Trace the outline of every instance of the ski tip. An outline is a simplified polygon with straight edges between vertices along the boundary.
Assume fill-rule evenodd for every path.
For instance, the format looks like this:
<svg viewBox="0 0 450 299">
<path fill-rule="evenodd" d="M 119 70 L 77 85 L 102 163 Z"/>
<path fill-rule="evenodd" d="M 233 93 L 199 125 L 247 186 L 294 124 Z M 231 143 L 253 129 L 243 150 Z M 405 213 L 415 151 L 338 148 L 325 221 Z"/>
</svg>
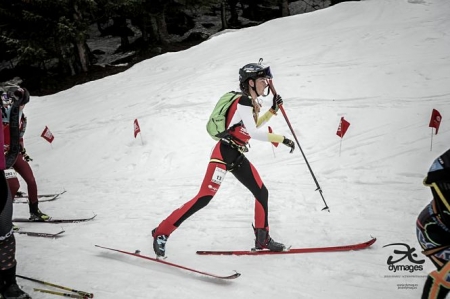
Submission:
<svg viewBox="0 0 450 299">
<path fill-rule="evenodd" d="M 235 273 L 229 276 L 223 277 L 221 278 L 226 279 L 235 279 L 241 276 L 241 273 L 240 273 L 235 270 L 234 269 Z"/>
<path fill-rule="evenodd" d="M 372 239 L 366 243 L 368 244 L 366 245 L 370 246 L 376 242 L 377 238 L 371 236 Z"/>
</svg>

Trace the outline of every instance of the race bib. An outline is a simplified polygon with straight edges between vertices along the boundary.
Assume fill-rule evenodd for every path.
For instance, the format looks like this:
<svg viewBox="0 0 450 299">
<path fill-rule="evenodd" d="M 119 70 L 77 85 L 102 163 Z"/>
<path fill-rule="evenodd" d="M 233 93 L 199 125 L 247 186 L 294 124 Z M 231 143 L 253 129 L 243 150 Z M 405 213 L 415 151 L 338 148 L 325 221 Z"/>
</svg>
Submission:
<svg viewBox="0 0 450 299">
<path fill-rule="evenodd" d="M 226 172 L 227 171 L 219 167 L 216 167 L 216 168 L 212 176 L 211 181 L 212 182 L 219 185 L 223 182 Z"/>
<path fill-rule="evenodd" d="M 4 171 L 5 173 L 5 175 L 6 179 L 10 179 L 18 177 L 17 176 L 16 171 L 13 169 L 8 169 Z"/>
</svg>

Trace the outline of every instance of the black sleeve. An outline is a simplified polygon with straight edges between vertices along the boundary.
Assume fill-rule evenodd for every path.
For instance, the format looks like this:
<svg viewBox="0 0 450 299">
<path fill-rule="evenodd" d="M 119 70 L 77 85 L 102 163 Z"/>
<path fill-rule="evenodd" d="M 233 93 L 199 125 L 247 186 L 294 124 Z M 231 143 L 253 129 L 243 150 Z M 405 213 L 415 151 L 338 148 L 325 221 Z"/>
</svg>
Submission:
<svg viewBox="0 0 450 299">
<path fill-rule="evenodd" d="M 252 107 L 253 106 L 252 99 L 246 95 L 242 95 L 240 99 L 239 100 L 239 104 L 241 105 L 248 106 Z"/>
<path fill-rule="evenodd" d="M 434 182 L 450 182 L 450 150 L 449 150 L 443 154 L 434 161 L 432 165 L 425 181 L 426 184 L 430 184 Z"/>
<path fill-rule="evenodd" d="M 3 210 L 7 201 L 8 197 L 8 187 L 5 175 L 4 170 L 0 170 L 0 215 Z"/>
</svg>

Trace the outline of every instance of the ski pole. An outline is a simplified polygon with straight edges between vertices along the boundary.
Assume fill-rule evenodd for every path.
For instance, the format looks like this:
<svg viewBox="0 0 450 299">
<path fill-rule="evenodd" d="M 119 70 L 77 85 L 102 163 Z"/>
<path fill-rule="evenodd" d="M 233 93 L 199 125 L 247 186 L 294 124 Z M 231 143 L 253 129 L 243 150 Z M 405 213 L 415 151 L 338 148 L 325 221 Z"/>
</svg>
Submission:
<svg viewBox="0 0 450 299">
<path fill-rule="evenodd" d="M 90 297 L 79 295 L 80 294 L 66 293 L 49 290 L 37 288 L 34 288 L 34 291 L 51 294 L 66 297 L 73 298 L 77 298 L 81 299 L 90 298 Z"/>
<path fill-rule="evenodd" d="M 68 288 L 70 287 L 67 287 L 40 280 L 16 274 L 16 278 L 17 277 L 35 282 L 50 286 L 73 292 L 81 296 L 82 296 L 82 298 L 86 297 L 87 298 L 93 298 L 95 294 Z"/>
<path fill-rule="evenodd" d="M 321 210 L 328 210 L 328 212 L 330 212 L 329 208 L 326 202 L 322 193 L 322 190 L 313 172 L 303 151 L 297 138 L 290 122 L 284 109 L 283 105 L 280 105 L 279 108 L 282 113 L 291 132 L 303 157 L 317 187 L 316 191 L 319 191 L 321 197 L 325 205 L 325 207 Z M 271 79 L 268 80 L 269 87 L 275 97 L 277 94 L 275 88 Z"/>
</svg>

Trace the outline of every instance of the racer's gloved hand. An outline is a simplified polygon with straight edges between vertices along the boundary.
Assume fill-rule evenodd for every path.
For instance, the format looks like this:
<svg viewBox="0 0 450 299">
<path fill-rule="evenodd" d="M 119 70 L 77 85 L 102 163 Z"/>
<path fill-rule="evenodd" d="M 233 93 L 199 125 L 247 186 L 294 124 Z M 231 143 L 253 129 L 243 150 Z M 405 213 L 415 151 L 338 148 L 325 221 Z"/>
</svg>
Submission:
<svg viewBox="0 0 450 299">
<path fill-rule="evenodd" d="M 24 160 L 27 162 L 33 161 L 33 160 L 29 155 L 25 153 L 23 156 Z"/>
<path fill-rule="evenodd" d="M 23 159 L 27 162 L 33 161 L 33 159 L 26 153 L 26 149 L 24 148 L 22 148 L 21 153 L 23 157 Z"/>
<path fill-rule="evenodd" d="M 278 94 L 273 96 L 273 104 L 271 108 L 271 109 L 276 112 L 279 110 L 279 105 L 280 107 L 283 103 L 283 100 L 281 96 Z"/>
<path fill-rule="evenodd" d="M 292 153 L 294 151 L 295 147 L 295 143 L 291 140 L 285 137 L 284 138 L 284 139 L 282 143 L 287 146 L 291 148 L 290 153 Z"/>
</svg>

